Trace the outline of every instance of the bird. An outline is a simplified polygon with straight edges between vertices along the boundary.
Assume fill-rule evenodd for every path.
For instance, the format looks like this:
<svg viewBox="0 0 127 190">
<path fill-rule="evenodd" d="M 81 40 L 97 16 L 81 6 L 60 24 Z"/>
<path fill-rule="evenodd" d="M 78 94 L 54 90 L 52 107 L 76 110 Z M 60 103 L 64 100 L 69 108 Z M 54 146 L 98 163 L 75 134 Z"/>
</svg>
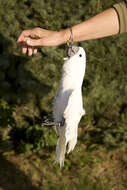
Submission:
<svg viewBox="0 0 127 190">
<path fill-rule="evenodd" d="M 59 163 L 60 167 L 64 167 L 64 161 L 66 152 L 69 153 L 74 149 L 77 142 L 78 130 L 78 125 L 83 115 L 85 115 L 85 109 L 83 108 L 82 91 L 82 86 L 85 73 L 86 65 L 86 54 L 84 48 L 77 46 L 72 45 L 74 46 L 72 46 L 68 48 L 67 56 L 68 57 L 64 58 L 64 63 L 62 67 L 62 73 L 58 90 L 54 99 L 53 104 L 53 117 L 55 125 L 56 135 L 57 133 L 58 137 L 56 148 L 56 158 L 55 163 Z"/>
</svg>

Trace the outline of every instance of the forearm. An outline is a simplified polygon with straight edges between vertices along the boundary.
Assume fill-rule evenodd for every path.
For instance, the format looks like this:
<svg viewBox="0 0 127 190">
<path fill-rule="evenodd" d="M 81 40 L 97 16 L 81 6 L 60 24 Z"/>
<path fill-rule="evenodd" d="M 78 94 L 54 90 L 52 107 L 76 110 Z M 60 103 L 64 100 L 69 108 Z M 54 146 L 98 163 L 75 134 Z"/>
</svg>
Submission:
<svg viewBox="0 0 127 190">
<path fill-rule="evenodd" d="M 72 27 L 74 41 L 76 42 L 80 42 L 81 41 L 95 39 L 109 36 L 114 35 L 119 33 L 119 21 L 118 16 L 114 8 L 111 8 L 89 19 L 88 20 L 76 25 Z M 62 31 L 64 36 L 63 39 L 63 43 L 65 43 L 69 40 L 70 34 L 69 29 L 65 29 L 67 30 Z"/>
<path fill-rule="evenodd" d="M 73 37 L 73 41 L 77 42 L 94 39 L 105 37 L 117 34 L 119 33 L 121 24 L 119 24 L 119 21 L 126 17 L 126 11 L 127 11 L 123 3 L 119 5 L 122 7 L 123 5 L 123 8 L 121 8 L 120 7 L 120 13 L 116 14 L 119 10 L 117 10 L 117 5 L 115 8 L 111 8 L 83 22 L 72 27 Z M 17 43 L 22 45 L 22 51 L 24 54 L 28 52 L 28 53 L 30 57 L 33 53 L 37 53 L 37 47 L 42 46 L 57 46 L 68 42 L 70 38 L 70 29 L 67 29 L 59 31 L 60 32 L 48 30 L 40 28 L 33 28 L 35 29 L 28 30 L 24 30 L 20 35 L 17 41 Z M 125 9 L 124 14 L 121 14 L 123 9 Z M 33 50 L 32 46 L 33 47 L 35 48 Z"/>
</svg>

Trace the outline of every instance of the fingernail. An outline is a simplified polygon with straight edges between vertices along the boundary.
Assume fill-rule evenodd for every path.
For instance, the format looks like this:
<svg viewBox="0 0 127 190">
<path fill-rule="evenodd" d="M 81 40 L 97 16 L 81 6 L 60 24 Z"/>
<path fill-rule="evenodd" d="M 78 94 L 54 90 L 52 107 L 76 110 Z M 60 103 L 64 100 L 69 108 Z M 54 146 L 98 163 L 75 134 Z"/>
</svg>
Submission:
<svg viewBox="0 0 127 190">
<path fill-rule="evenodd" d="M 29 46 L 30 43 L 30 39 L 29 39 L 26 41 Z"/>
</svg>

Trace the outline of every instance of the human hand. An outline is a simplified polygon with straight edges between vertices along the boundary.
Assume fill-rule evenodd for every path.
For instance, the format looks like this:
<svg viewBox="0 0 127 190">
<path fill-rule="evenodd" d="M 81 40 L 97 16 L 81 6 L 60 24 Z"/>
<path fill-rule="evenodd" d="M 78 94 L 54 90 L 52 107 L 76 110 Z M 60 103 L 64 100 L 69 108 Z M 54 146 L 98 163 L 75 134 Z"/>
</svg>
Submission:
<svg viewBox="0 0 127 190">
<path fill-rule="evenodd" d="M 66 42 L 68 38 L 67 33 L 68 33 L 67 29 L 65 30 L 61 30 L 60 32 L 48 30 L 40 28 L 33 28 L 35 29 L 28 30 L 24 30 L 20 35 L 17 41 L 17 45 L 18 44 L 22 46 L 22 53 L 24 54 L 28 53 L 29 56 L 32 56 L 32 54 L 36 54 L 39 46 L 56 46 Z"/>
</svg>

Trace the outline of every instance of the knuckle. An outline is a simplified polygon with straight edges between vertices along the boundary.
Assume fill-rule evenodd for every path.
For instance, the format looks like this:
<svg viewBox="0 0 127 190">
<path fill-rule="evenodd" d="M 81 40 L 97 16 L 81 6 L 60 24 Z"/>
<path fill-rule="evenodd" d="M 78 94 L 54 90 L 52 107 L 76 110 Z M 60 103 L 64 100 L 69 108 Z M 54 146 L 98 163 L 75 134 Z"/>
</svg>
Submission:
<svg viewBox="0 0 127 190">
<path fill-rule="evenodd" d="M 26 30 L 23 30 L 21 34 L 23 34 L 23 36 L 26 32 Z"/>
<path fill-rule="evenodd" d="M 40 30 L 40 27 L 36 27 L 35 30 L 37 32 L 41 31 Z"/>
<path fill-rule="evenodd" d="M 23 32 L 22 30 L 21 36 L 23 36 L 24 37 L 26 33 L 26 30 L 24 30 Z"/>
</svg>

